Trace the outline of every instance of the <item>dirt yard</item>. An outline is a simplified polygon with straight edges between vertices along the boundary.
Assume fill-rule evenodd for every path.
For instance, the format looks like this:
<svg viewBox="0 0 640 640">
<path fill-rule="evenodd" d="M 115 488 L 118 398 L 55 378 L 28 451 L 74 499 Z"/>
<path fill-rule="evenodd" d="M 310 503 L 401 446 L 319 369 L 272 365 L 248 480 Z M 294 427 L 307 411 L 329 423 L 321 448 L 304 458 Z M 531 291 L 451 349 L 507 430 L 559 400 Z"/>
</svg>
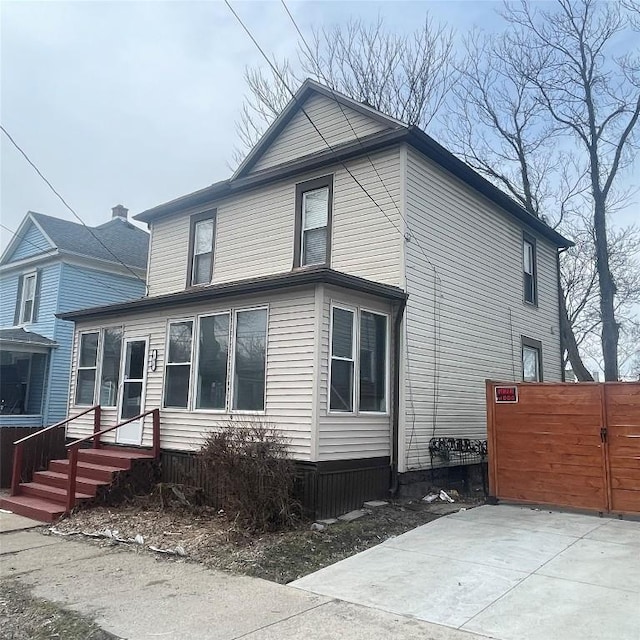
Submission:
<svg viewBox="0 0 640 640">
<path fill-rule="evenodd" d="M 160 504 L 157 499 L 146 497 L 118 507 L 101 507 L 79 512 L 58 523 L 52 532 L 43 530 L 50 535 L 64 534 L 91 544 L 120 545 L 138 553 L 151 553 L 184 558 L 218 569 L 262 578 L 284 584 L 357 553 L 444 515 L 473 505 L 464 502 L 428 504 L 419 500 L 398 500 L 379 507 L 364 510 L 364 515 L 356 520 L 312 527 L 312 522 L 301 523 L 297 528 L 285 532 L 248 535 L 238 530 L 221 514 L 212 509 L 188 507 L 176 504 Z"/>
</svg>

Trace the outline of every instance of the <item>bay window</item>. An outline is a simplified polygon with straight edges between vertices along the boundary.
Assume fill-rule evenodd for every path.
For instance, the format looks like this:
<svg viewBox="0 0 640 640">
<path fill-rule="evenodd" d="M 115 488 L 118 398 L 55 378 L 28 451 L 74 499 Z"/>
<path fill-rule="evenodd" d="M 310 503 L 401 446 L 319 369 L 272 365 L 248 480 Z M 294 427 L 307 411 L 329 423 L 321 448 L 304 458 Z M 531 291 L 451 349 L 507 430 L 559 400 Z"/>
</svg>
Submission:
<svg viewBox="0 0 640 640">
<path fill-rule="evenodd" d="M 234 374 L 234 381 L 233 410 L 263 411 L 265 406 L 266 341 L 267 323 L 267 309 L 236 311 Z"/>
<path fill-rule="evenodd" d="M 227 397 L 227 376 L 229 344 L 230 316 L 229 312 L 199 318 L 198 359 L 198 369 L 195 406 L 196 409 L 225 409 Z"/>
<path fill-rule="evenodd" d="M 330 410 L 349 412 L 353 411 L 354 399 L 354 326 L 355 312 L 338 307 L 334 307 L 332 312 L 331 363 Z"/>
</svg>

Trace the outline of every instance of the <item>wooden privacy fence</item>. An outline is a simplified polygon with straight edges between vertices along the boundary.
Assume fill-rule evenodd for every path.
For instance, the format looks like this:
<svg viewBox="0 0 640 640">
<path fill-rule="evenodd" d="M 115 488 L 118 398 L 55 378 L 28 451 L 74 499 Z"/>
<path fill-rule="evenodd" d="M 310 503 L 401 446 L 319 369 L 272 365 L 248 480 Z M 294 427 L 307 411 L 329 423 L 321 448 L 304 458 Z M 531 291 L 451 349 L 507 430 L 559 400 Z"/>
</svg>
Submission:
<svg viewBox="0 0 640 640">
<path fill-rule="evenodd" d="M 640 383 L 526 383 L 516 384 L 487 381 L 487 405 L 490 495 L 496 499 L 561 506 L 615 513 L 640 514 Z"/>
</svg>

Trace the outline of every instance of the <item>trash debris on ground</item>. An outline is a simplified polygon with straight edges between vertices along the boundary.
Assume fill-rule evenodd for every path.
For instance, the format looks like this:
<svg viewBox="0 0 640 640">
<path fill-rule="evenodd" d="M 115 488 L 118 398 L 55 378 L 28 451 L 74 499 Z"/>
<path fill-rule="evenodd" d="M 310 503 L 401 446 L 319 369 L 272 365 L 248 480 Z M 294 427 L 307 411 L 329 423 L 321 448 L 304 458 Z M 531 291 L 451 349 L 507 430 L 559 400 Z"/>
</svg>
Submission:
<svg viewBox="0 0 640 640">
<path fill-rule="evenodd" d="M 422 501 L 431 504 L 437 501 L 452 503 L 456 502 L 452 495 L 455 495 L 459 500 L 459 493 L 454 490 L 450 490 L 449 494 L 445 490 L 441 490 L 437 492 L 430 493 L 422 498 Z"/>
</svg>

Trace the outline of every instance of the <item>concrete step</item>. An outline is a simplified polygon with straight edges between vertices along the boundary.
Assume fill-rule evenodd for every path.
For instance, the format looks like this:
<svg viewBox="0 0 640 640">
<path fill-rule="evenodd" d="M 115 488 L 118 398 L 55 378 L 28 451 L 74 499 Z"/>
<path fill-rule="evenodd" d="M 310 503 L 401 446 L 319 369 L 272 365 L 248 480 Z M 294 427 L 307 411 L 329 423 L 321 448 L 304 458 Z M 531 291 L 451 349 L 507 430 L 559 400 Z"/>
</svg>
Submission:
<svg viewBox="0 0 640 640">
<path fill-rule="evenodd" d="M 64 514 L 64 507 L 60 504 L 29 495 L 19 495 L 17 496 L 0 498 L 0 508 L 4 509 L 31 519 L 46 523 L 50 523 L 54 522 Z"/>
<path fill-rule="evenodd" d="M 62 488 L 56 487 L 35 482 L 20 483 L 20 495 L 27 495 L 40 498 L 49 501 L 59 503 L 65 506 L 67 498 L 67 490 Z M 92 498 L 92 495 L 83 493 L 76 491 L 75 496 L 75 504 L 80 500 L 88 500 Z"/>
<path fill-rule="evenodd" d="M 52 471 L 41 471 L 33 473 L 33 481 L 42 484 L 66 489 L 68 481 L 68 477 L 66 473 L 60 473 Z M 95 497 L 98 487 L 110 484 L 106 481 L 77 476 L 76 481 L 76 490 Z"/>
</svg>

